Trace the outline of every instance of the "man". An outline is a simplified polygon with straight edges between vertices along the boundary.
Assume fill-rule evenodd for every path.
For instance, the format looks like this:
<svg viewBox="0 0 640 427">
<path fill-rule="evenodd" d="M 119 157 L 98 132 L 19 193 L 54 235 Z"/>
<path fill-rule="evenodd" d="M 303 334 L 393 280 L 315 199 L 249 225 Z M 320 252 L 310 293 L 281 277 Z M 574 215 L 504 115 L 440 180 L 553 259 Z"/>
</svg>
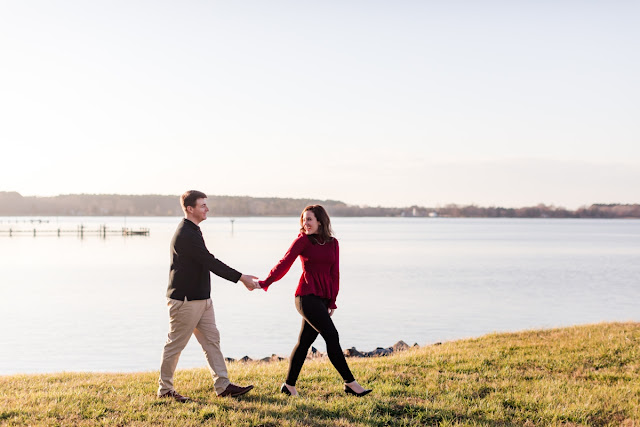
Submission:
<svg viewBox="0 0 640 427">
<path fill-rule="evenodd" d="M 210 292 L 210 271 L 218 276 L 233 282 L 241 281 L 248 290 L 253 291 L 257 286 L 256 277 L 242 274 L 215 258 L 206 248 L 199 224 L 207 218 L 208 208 L 206 202 L 207 196 L 202 192 L 191 190 L 181 195 L 181 203 L 185 216 L 175 232 L 171 244 L 171 264 L 167 297 L 170 319 L 170 331 L 163 351 L 159 382 L 158 396 L 175 399 L 180 402 L 187 402 L 189 398 L 176 393 L 173 384 L 173 376 L 181 353 L 193 333 L 203 348 L 214 382 L 216 393 L 219 397 L 226 396 L 239 396 L 251 390 L 253 385 L 242 387 L 231 383 L 228 377 L 225 361 L 220 348 L 220 335 L 215 323 L 215 317 Z"/>
</svg>

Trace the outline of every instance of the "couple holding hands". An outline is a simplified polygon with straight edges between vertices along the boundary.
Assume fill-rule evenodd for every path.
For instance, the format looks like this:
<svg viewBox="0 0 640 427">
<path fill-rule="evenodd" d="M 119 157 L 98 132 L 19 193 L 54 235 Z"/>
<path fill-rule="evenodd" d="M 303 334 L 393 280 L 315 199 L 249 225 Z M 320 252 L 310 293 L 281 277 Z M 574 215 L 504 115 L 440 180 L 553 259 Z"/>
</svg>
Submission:
<svg viewBox="0 0 640 427">
<path fill-rule="evenodd" d="M 249 392 L 254 386 L 242 387 L 231 383 L 228 377 L 225 360 L 220 348 L 220 335 L 215 323 L 215 317 L 210 293 L 211 289 L 210 272 L 218 276 L 233 282 L 241 281 L 250 291 L 261 288 L 266 291 L 270 285 L 284 276 L 298 257 L 302 260 L 303 272 L 295 293 L 295 306 L 303 318 L 299 337 L 290 357 L 288 375 L 281 388 L 281 392 L 291 396 L 298 396 L 295 384 L 310 347 L 319 334 L 325 339 L 329 359 L 344 380 L 344 392 L 362 397 L 372 391 L 362 387 L 353 377 L 340 346 L 338 333 L 330 317 L 336 308 L 335 303 L 339 288 L 339 253 L 338 242 L 333 236 L 329 216 L 321 205 L 306 206 L 300 217 L 300 233 L 285 255 L 270 272 L 266 280 L 258 281 L 256 277 L 242 274 L 214 257 L 206 248 L 199 224 L 207 218 L 207 196 L 202 192 L 191 190 L 184 193 L 180 198 L 185 217 L 179 225 L 171 242 L 171 261 L 167 299 L 170 321 L 169 334 L 163 350 L 159 382 L 158 396 L 185 402 L 190 399 L 175 392 L 173 378 L 180 354 L 193 333 L 202 346 L 213 378 L 216 393 L 219 397 L 228 396 L 236 397 Z"/>
</svg>

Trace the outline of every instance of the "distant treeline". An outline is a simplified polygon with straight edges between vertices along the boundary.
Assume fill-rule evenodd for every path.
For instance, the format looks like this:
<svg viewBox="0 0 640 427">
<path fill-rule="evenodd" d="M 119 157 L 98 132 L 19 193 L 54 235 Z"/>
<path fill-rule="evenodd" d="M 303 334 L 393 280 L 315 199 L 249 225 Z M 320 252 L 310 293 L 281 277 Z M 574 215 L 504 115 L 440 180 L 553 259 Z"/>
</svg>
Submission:
<svg viewBox="0 0 640 427">
<path fill-rule="evenodd" d="M 640 204 L 627 205 L 615 204 L 596 204 L 573 211 L 559 207 L 540 205 L 532 207 L 512 208 L 449 205 L 435 208 L 413 206 L 397 208 L 356 206 L 333 200 L 278 198 L 258 198 L 242 196 L 209 196 L 208 204 L 211 209 L 210 216 L 297 216 L 306 205 L 313 204 L 322 204 L 332 216 L 404 217 L 483 217 L 532 218 L 640 218 Z M 182 216 L 178 195 L 154 195 L 76 194 L 47 197 L 24 197 L 16 192 L 0 192 L 0 216 Z"/>
<path fill-rule="evenodd" d="M 593 204 L 588 207 L 581 207 L 574 211 L 559 207 L 549 206 L 541 204 L 533 207 L 512 208 L 490 207 L 466 206 L 448 205 L 444 207 L 432 209 L 440 216 L 449 217 L 487 217 L 492 218 L 496 217 L 519 218 L 640 218 L 640 204 Z M 423 209 L 427 211 L 432 211 L 428 208 L 418 208 L 419 212 L 424 212 Z"/>
</svg>

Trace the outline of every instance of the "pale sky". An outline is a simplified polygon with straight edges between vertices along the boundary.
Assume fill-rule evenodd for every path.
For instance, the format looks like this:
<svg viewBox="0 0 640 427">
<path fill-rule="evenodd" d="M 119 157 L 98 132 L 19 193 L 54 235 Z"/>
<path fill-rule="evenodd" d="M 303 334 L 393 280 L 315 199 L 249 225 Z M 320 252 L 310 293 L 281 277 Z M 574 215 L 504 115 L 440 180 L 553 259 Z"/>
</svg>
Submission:
<svg viewBox="0 0 640 427">
<path fill-rule="evenodd" d="M 402 1 L 98 1 L 0 1 L 0 191 L 17 191 L 24 195 L 52 195 L 74 193 L 179 194 L 188 189 L 199 189 L 213 195 L 245 195 L 259 197 L 303 197 L 340 200 L 350 204 L 377 206 L 440 206 L 450 203 L 516 207 L 542 203 L 573 208 L 594 203 L 640 203 L 640 1 Z"/>
</svg>

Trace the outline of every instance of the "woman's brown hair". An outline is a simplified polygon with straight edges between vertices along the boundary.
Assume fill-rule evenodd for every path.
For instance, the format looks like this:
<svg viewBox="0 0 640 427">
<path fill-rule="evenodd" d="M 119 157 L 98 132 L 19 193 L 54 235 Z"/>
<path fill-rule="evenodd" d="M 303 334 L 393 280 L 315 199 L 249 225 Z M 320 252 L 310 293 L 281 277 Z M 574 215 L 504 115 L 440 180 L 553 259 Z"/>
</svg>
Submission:
<svg viewBox="0 0 640 427">
<path fill-rule="evenodd" d="M 333 232 L 332 230 L 329 216 L 325 209 L 320 205 L 308 205 L 302 212 L 300 218 L 300 232 L 304 234 L 305 232 L 303 225 L 305 212 L 309 211 L 313 212 L 318 222 L 319 222 L 318 233 L 317 232 L 319 242 L 314 241 L 314 243 L 319 243 L 323 244 L 333 240 Z M 316 239 L 312 239 L 312 241 Z"/>
</svg>

